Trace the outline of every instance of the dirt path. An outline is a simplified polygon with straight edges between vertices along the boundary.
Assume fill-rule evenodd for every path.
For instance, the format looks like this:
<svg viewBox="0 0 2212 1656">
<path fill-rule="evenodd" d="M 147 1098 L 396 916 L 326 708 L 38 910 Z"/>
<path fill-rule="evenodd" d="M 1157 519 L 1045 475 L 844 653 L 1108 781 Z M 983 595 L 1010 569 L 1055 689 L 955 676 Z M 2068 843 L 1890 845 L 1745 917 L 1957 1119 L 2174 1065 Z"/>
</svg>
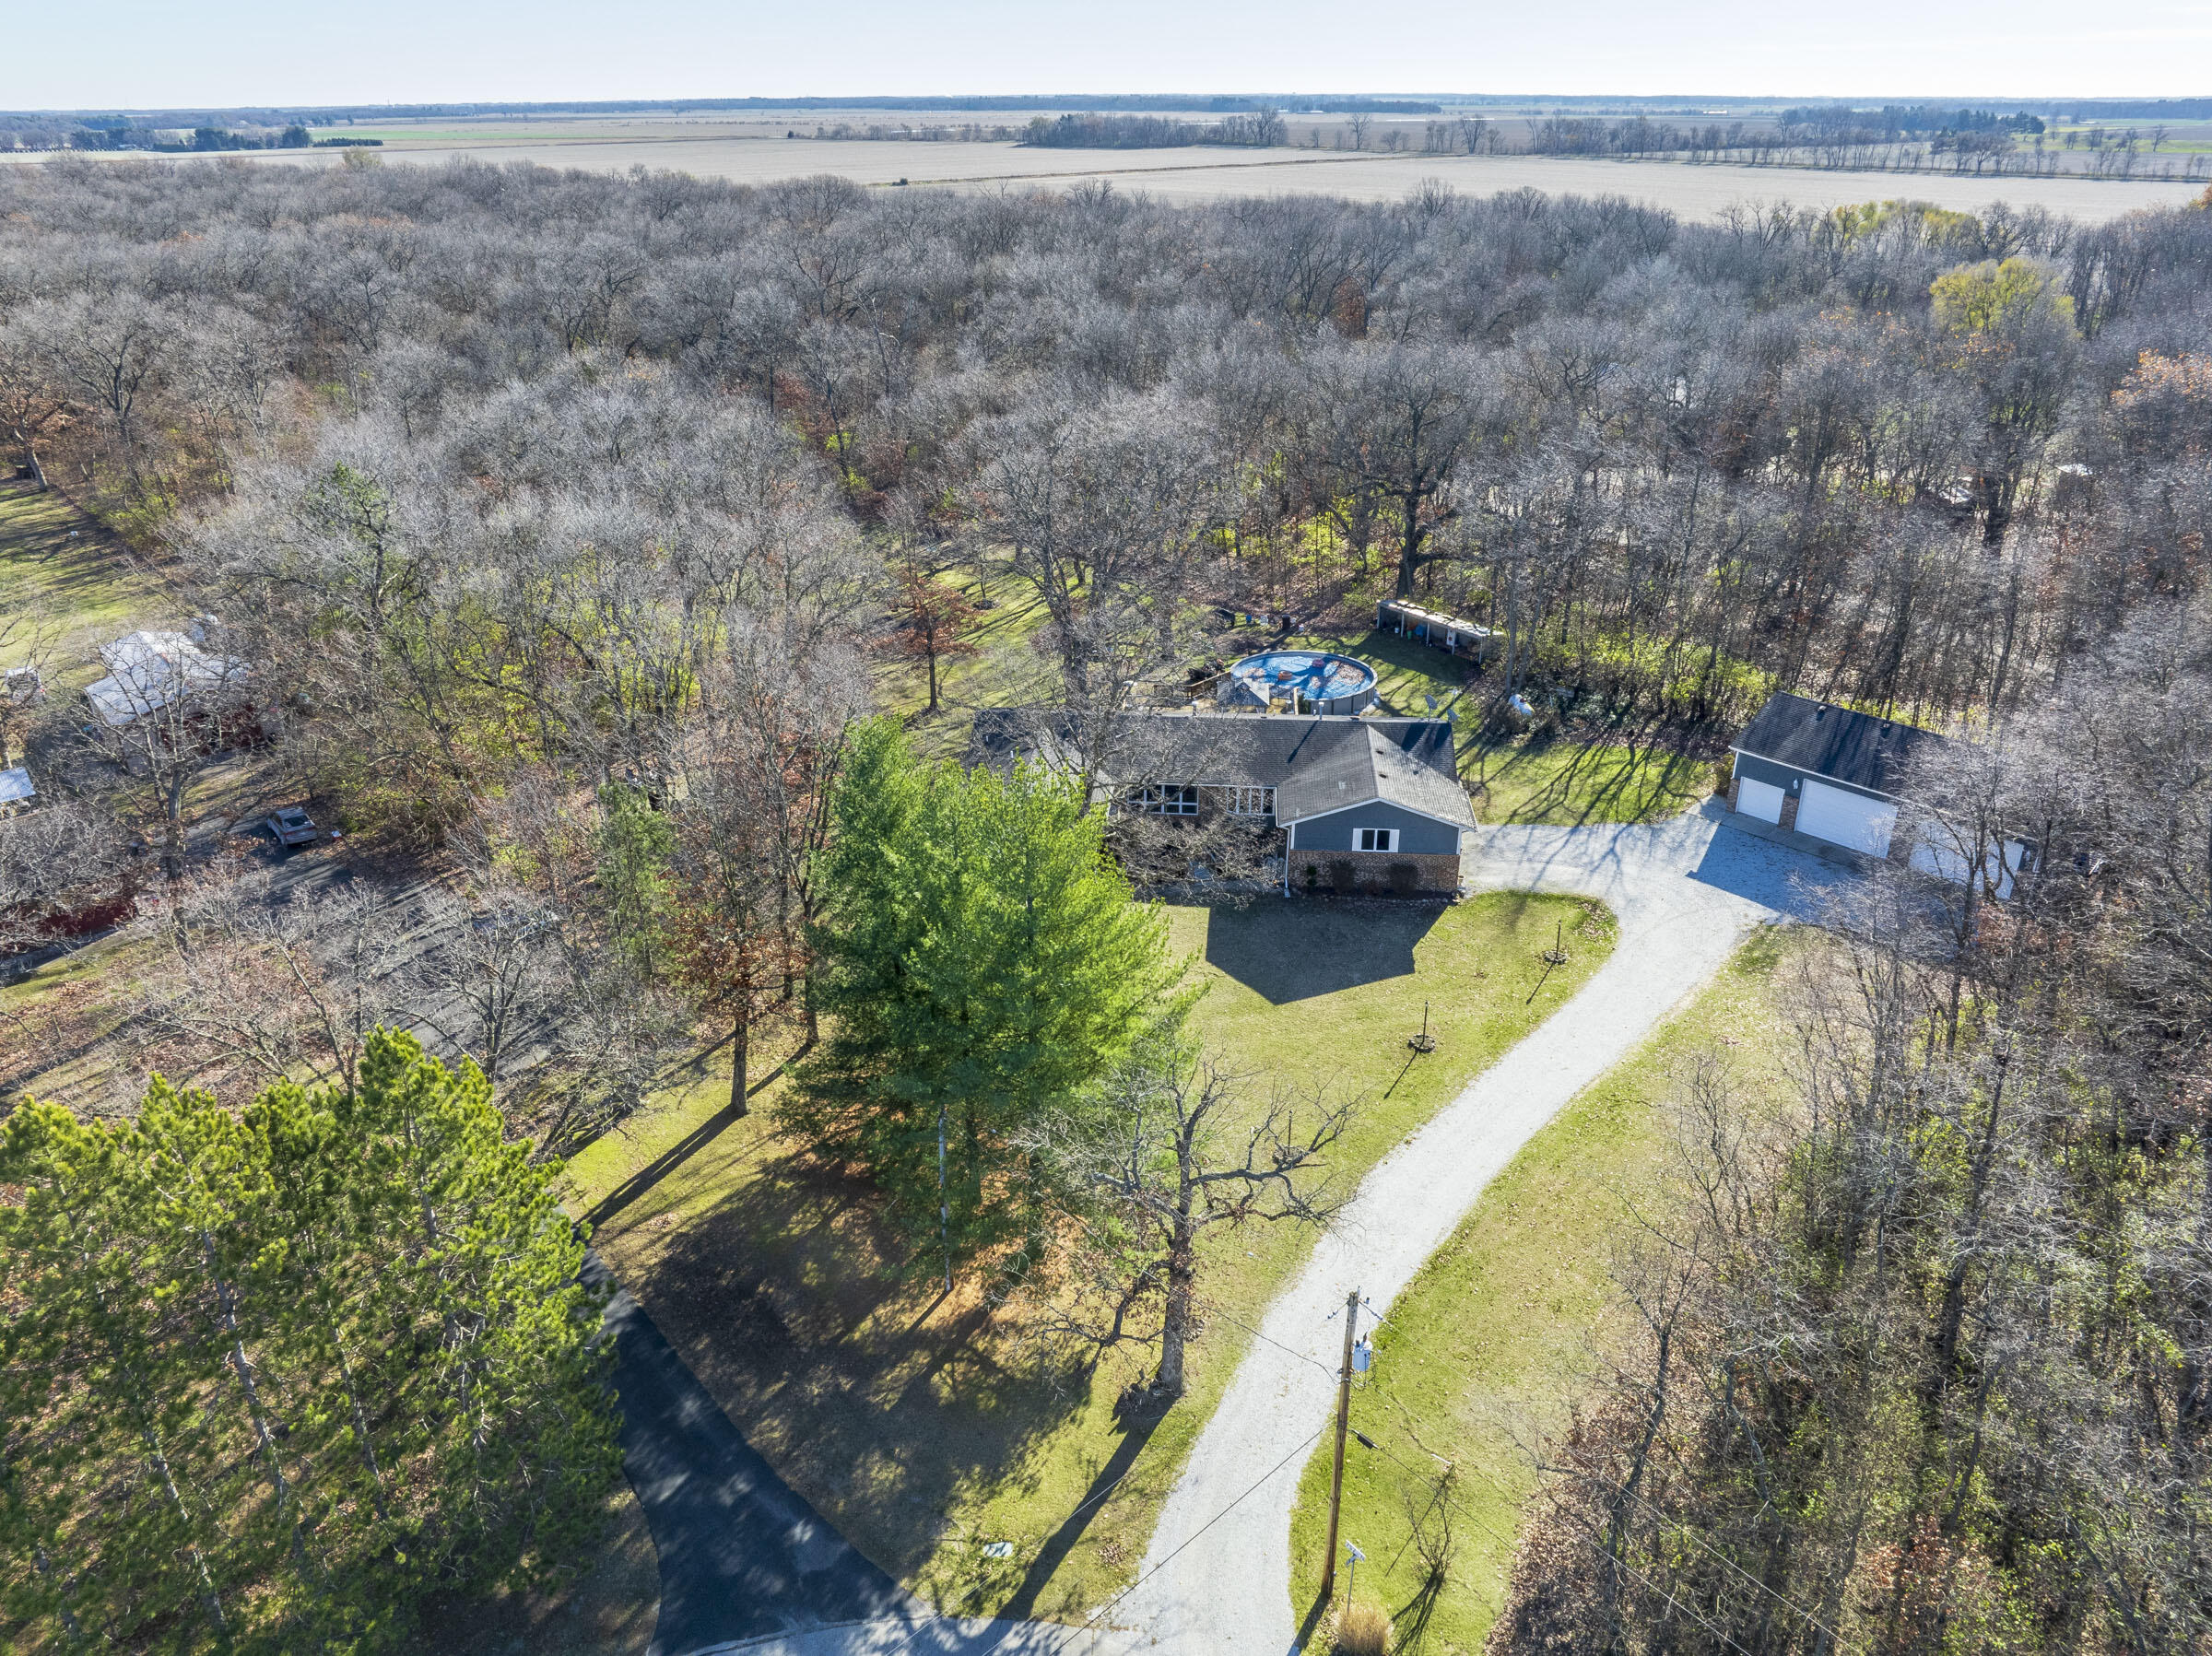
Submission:
<svg viewBox="0 0 2212 1656">
<path fill-rule="evenodd" d="M 1614 954 L 1577 994 L 1370 1173 L 1337 1226 L 1322 1239 L 1307 1267 L 1274 1303 L 1167 1501 L 1135 1591 L 1113 1611 L 1112 1621 L 1161 1650 L 1219 1656 L 1281 1656 L 1303 1641 L 1290 1598 L 1289 1516 L 1301 1470 L 1330 1414 L 1343 1330 L 1328 1319 L 1356 1286 L 1377 1310 L 1385 1310 L 1434 1250 L 1447 1241 L 1493 1176 L 1582 1089 L 1630 1053 L 1672 1009 L 1708 981 L 1758 922 L 1808 913 L 1818 889 L 1851 878 L 1841 868 L 1722 828 L 1717 803 L 1663 825 L 1493 828 L 1481 833 L 1473 859 L 1475 887 L 1589 894 L 1610 904 L 1621 928 Z"/>
</svg>

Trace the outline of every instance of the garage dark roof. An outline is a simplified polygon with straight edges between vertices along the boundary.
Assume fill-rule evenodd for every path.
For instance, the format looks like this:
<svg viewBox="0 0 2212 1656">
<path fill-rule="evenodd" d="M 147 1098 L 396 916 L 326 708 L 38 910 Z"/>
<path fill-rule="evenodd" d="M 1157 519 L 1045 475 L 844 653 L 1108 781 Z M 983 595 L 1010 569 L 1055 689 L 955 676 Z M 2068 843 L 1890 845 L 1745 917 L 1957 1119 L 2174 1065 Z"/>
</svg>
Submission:
<svg viewBox="0 0 2212 1656">
<path fill-rule="evenodd" d="M 1733 745 L 1735 750 L 1855 788 L 1895 797 L 1900 790 L 1911 755 L 1947 739 L 1936 733 L 1788 694 L 1774 694 Z"/>
<path fill-rule="evenodd" d="M 1453 724 L 1445 720 L 1312 716 L 1124 713 L 1116 719 L 1112 753 L 1101 769 L 1115 772 L 1105 780 L 1120 787 L 1151 782 L 1277 788 L 1277 822 L 1285 823 L 1375 799 L 1471 828 L 1475 820 L 1457 776 Z M 986 709 L 978 711 L 967 763 L 1003 766 L 1020 757 L 1067 758 L 1076 742 L 1066 714 L 1038 709 Z"/>
</svg>

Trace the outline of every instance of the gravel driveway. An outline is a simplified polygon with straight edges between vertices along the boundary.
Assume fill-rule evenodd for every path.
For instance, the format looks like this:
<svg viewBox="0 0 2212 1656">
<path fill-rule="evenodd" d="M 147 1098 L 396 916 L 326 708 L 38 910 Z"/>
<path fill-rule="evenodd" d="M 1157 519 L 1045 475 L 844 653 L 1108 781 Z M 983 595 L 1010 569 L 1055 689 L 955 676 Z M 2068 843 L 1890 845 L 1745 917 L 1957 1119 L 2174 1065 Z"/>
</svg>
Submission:
<svg viewBox="0 0 2212 1656">
<path fill-rule="evenodd" d="M 1572 998 L 1374 1169 L 1300 1275 L 1275 1301 L 1166 1503 L 1135 1591 L 1114 1609 L 1113 1623 L 1179 1656 L 1282 1656 L 1299 1642 L 1290 1597 L 1289 1513 L 1309 1443 L 1330 1416 L 1343 1331 L 1326 1320 L 1355 1286 L 1383 1310 L 1457 1227 L 1490 1180 L 1576 1094 L 1631 1051 L 1671 1010 L 1712 978 L 1754 925 L 1778 916 L 1806 918 L 1820 888 L 1853 877 L 1838 866 L 1724 828 L 1719 802 L 1661 825 L 1478 829 L 1470 883 L 1477 889 L 1535 889 L 1602 898 L 1620 921 L 1615 953 Z"/>
</svg>

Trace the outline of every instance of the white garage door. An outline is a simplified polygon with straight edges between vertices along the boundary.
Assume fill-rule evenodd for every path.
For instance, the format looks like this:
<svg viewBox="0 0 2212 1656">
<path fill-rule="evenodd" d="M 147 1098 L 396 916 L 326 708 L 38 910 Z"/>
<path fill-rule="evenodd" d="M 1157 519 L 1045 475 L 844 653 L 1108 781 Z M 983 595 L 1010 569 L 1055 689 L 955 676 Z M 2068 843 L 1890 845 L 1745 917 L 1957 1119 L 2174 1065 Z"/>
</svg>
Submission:
<svg viewBox="0 0 2212 1656">
<path fill-rule="evenodd" d="M 1880 858 L 1888 853 L 1897 817 L 1897 805 L 1807 780 L 1803 783 L 1795 828 L 1814 837 Z"/>
<path fill-rule="evenodd" d="M 1783 788 L 1747 777 L 1738 778 L 1736 810 L 1742 814 L 1771 824 L 1779 824 L 1784 795 Z"/>
</svg>

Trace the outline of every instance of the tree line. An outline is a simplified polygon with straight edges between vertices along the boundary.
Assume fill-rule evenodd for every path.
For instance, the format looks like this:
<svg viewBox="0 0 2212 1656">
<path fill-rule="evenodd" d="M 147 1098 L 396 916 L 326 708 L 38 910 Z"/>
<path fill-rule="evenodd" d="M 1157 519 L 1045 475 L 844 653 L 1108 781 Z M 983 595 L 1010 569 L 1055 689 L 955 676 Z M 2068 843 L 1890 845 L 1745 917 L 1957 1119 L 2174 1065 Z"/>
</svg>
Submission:
<svg viewBox="0 0 2212 1656">
<path fill-rule="evenodd" d="M 2096 647 L 2091 667 L 1982 742 L 1927 758 L 1909 792 L 1915 831 L 1971 878 L 1938 887 L 1892 868 L 1833 917 L 1842 955 L 1800 985 L 1794 1098 L 1771 1118 L 1747 1110 L 1724 1064 L 1710 1062 L 1684 1087 L 1674 1204 L 1649 1216 L 1620 1277 L 1631 1337 L 1549 1461 L 1549 1489 L 1520 1557 L 1495 1650 L 2196 1651 L 2212 1639 L 2205 1513 L 2212 1490 L 2212 1197 L 2205 945 L 2212 918 L 2212 621 L 2201 600 L 2147 612 Z M 2009 872 L 2002 846 L 2017 836 L 2036 848 L 2030 869 Z"/>
<path fill-rule="evenodd" d="M 1011 693 L 1063 710 L 1094 775 L 1136 683 L 1183 678 L 1217 607 L 1310 620 L 1406 593 L 1499 630 L 1485 698 L 1520 691 L 1711 733 L 1780 687 L 1930 721 L 2000 719 L 2064 678 L 2143 602 L 2196 590 L 2208 502 L 2199 385 L 2212 215 L 2184 208 L 2082 227 L 2037 211 L 1742 208 L 1703 226 L 1617 199 L 1462 198 L 1435 187 L 1376 206 L 1304 198 L 1174 208 L 1096 185 L 1057 194 L 900 195 L 824 178 L 757 189 L 665 176 L 619 180 L 487 166 L 225 169 L 61 160 L 0 181 L 0 422 L 28 483 L 60 485 L 164 565 L 252 674 L 255 715 L 359 835 L 453 857 L 460 901 L 435 950 L 360 903 L 253 914 L 194 886 L 180 805 L 218 746 L 187 708 L 140 753 L 87 749 L 65 704 L 4 712 L 69 809 L 0 832 L 0 911 L 29 935 L 65 907 L 64 887 L 114 879 L 119 838 L 160 847 L 154 881 L 178 941 L 283 967 L 275 974 L 177 967 L 138 997 L 171 1049 L 266 1077 L 239 984 L 280 985 L 294 1045 L 335 1075 L 361 1028 L 412 1007 L 420 1036 L 477 1055 L 501 1089 L 559 1075 L 524 1111 L 544 1132 L 586 1133 L 629 1109 L 700 1023 L 809 1028 L 813 869 L 850 721 L 870 704 L 879 653 L 959 650 L 963 590 L 1003 573 L 1045 614 Z M 624 895 L 618 799 L 678 812 L 666 875 Z"/>
</svg>

